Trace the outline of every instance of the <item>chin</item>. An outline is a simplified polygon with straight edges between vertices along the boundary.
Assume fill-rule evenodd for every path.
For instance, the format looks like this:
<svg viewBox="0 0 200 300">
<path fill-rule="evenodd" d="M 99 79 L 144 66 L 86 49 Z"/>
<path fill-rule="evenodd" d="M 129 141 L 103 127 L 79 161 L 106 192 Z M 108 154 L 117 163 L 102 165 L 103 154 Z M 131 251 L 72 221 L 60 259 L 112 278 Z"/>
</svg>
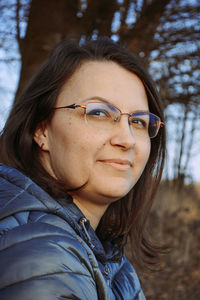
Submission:
<svg viewBox="0 0 200 300">
<path fill-rule="evenodd" d="M 130 187 L 131 186 L 124 187 L 124 186 L 120 188 L 119 184 L 118 186 L 112 187 L 111 186 L 106 189 L 105 187 L 103 191 L 102 189 L 101 192 L 99 194 L 105 198 L 109 202 L 113 202 L 118 200 L 122 198 L 128 194 L 132 188 L 132 186 Z"/>
</svg>

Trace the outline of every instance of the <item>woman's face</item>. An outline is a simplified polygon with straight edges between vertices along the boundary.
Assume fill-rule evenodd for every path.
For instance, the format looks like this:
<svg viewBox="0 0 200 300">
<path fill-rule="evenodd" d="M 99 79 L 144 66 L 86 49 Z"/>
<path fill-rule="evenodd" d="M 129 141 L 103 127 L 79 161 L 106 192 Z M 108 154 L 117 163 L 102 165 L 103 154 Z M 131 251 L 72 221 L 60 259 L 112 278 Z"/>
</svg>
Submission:
<svg viewBox="0 0 200 300">
<path fill-rule="evenodd" d="M 40 124 L 35 133 L 34 139 L 39 145 L 43 144 L 42 149 L 42 161 L 47 171 L 57 179 L 62 181 L 68 189 L 74 189 L 82 186 L 84 187 L 72 193 L 75 198 L 78 197 L 80 201 L 98 203 L 98 205 L 106 205 L 126 195 L 133 187 L 142 173 L 149 157 L 150 149 L 150 139 L 142 137 L 136 136 L 131 131 L 128 122 L 128 115 L 123 115 L 120 121 L 114 125 L 112 130 L 100 129 L 85 123 L 83 109 L 66 109 L 56 110 L 51 119 L 48 123 Z M 56 107 L 69 105 L 74 103 L 83 105 L 93 101 L 98 97 L 97 102 L 104 102 L 101 98 L 113 105 L 117 107 L 123 112 L 132 113 L 136 111 L 148 111 L 148 105 L 147 98 L 144 87 L 140 79 L 135 75 L 113 62 L 106 62 L 90 61 L 84 63 L 64 86 L 57 100 Z"/>
</svg>

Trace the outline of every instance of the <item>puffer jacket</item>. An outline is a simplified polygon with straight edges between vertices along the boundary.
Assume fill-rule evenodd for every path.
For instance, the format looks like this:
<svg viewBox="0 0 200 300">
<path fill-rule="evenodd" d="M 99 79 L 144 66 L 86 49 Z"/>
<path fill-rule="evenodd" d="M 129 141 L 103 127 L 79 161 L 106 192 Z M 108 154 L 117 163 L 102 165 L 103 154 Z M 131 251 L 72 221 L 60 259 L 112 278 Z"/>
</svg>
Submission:
<svg viewBox="0 0 200 300">
<path fill-rule="evenodd" d="M 116 299 L 131 300 L 145 300 L 136 274 L 132 266 L 124 256 L 117 262 L 112 259 L 115 253 L 115 248 L 110 241 L 103 246 L 88 221 L 69 196 L 61 201 L 56 201 L 32 181 L 16 169 L 0 164 L 0 300 L 59 300 L 64 299 L 99 300 L 112 300 Z"/>
</svg>

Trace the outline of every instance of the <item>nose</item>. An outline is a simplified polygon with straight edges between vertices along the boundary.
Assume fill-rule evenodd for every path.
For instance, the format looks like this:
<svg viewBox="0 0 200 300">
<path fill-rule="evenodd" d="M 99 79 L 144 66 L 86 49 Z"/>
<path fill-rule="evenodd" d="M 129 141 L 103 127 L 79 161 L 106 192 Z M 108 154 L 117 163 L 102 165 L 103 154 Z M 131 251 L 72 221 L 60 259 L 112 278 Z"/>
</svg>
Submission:
<svg viewBox="0 0 200 300">
<path fill-rule="evenodd" d="M 119 122 L 116 122 L 114 127 L 113 127 L 111 140 L 110 140 L 112 145 L 115 146 L 121 147 L 122 149 L 127 150 L 135 147 L 136 141 L 135 135 L 133 133 L 128 121 L 128 116 L 126 115 L 122 116 Z"/>
</svg>

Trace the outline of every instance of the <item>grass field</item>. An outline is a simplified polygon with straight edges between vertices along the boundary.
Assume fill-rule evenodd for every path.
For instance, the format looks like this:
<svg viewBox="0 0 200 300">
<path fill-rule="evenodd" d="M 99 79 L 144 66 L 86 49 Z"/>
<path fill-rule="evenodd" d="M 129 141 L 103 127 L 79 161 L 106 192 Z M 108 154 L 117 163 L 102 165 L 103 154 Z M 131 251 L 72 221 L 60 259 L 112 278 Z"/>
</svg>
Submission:
<svg viewBox="0 0 200 300">
<path fill-rule="evenodd" d="M 148 226 L 150 227 L 153 236 L 155 240 L 168 245 L 171 249 L 167 255 L 162 256 L 161 263 L 162 271 L 146 276 L 141 280 L 144 292 L 146 296 L 147 300 L 200 300 L 200 184 L 197 184 L 183 187 L 180 191 L 177 191 L 169 184 L 162 184 L 156 198 L 155 204 L 150 217 Z"/>
</svg>

